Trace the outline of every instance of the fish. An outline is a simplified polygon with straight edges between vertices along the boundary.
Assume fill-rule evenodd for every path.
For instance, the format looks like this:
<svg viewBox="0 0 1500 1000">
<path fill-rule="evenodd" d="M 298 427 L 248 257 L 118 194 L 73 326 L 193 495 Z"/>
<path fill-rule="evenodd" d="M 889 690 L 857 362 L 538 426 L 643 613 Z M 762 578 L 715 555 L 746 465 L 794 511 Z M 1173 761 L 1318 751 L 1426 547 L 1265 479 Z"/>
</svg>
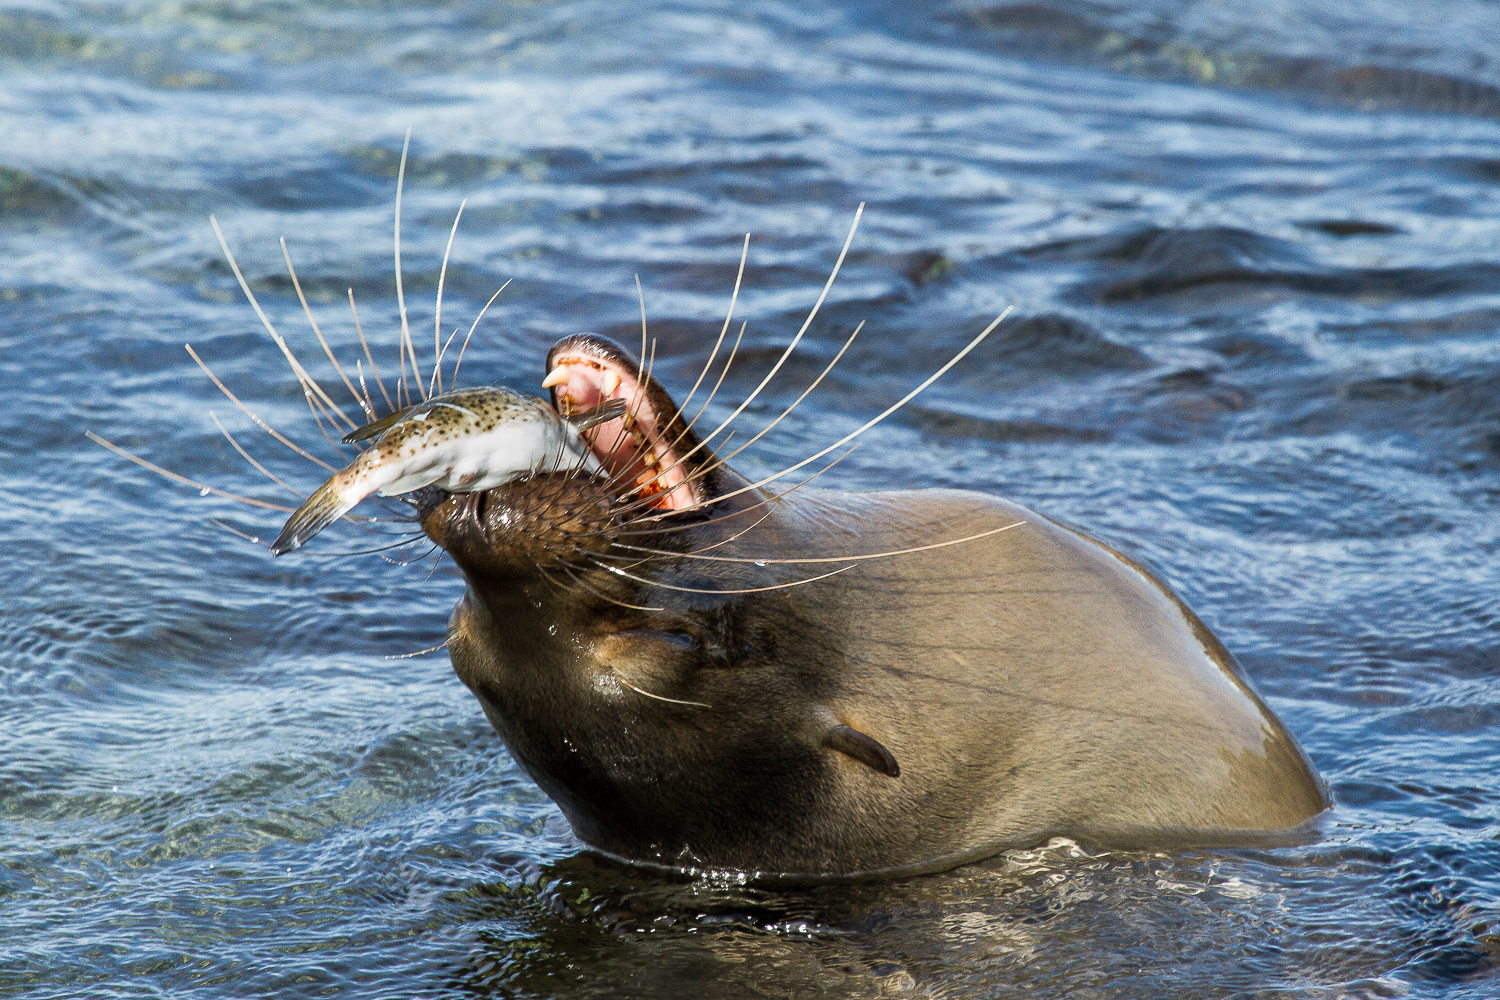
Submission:
<svg viewBox="0 0 1500 1000">
<path fill-rule="evenodd" d="M 623 414 L 627 405 L 624 399 L 609 399 L 590 409 L 564 416 L 542 399 L 501 386 L 479 386 L 441 393 L 357 429 L 343 439 L 345 443 L 374 442 L 352 462 L 329 478 L 291 515 L 270 549 L 275 557 L 297 549 L 372 493 L 393 497 L 431 486 L 455 493 L 481 492 L 530 474 L 574 470 L 594 475 L 603 469 L 580 433 Z"/>
</svg>

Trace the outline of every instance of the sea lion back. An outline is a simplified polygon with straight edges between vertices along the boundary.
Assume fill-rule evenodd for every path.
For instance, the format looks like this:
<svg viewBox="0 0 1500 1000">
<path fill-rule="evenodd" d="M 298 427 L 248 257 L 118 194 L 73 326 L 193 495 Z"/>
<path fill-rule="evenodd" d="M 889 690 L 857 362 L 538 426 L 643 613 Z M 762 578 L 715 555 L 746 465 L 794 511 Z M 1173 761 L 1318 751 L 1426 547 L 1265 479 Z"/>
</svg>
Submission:
<svg viewBox="0 0 1500 1000">
<path fill-rule="evenodd" d="M 849 660 L 841 701 L 861 706 L 862 723 L 901 761 L 903 780 L 920 786 L 936 815 L 966 815 L 939 848 L 1034 841 L 1047 834 L 1074 834 L 1105 842 L 1235 841 L 1296 826 L 1327 807 L 1326 791 L 1293 738 L 1253 691 L 1230 654 L 1193 613 L 1148 573 L 1115 551 L 1025 508 L 979 494 L 956 491 L 924 491 L 836 496 L 861 545 L 895 549 L 940 525 L 960 525 L 970 534 L 1020 521 L 1016 528 L 961 544 L 901 556 L 840 577 Z M 810 518 L 819 520 L 815 505 L 835 498 L 810 496 Z"/>
</svg>

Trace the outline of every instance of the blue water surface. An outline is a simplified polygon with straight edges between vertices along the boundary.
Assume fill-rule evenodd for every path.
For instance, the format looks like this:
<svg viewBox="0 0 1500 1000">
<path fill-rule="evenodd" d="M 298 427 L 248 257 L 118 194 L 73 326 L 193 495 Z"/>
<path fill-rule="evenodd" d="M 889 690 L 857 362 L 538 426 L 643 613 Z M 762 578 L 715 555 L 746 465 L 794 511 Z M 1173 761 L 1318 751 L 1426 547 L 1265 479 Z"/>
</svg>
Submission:
<svg viewBox="0 0 1500 1000">
<path fill-rule="evenodd" d="M 36 1 L 0 8 L 0 533 L 0 995 L 19 997 L 1493 997 L 1500 994 L 1500 12 L 1493 2 L 1143 0 L 1137 3 L 563 2 L 295 3 L 260 0 Z M 342 387 L 303 315 L 277 239 L 283 237 L 319 326 L 345 365 L 362 358 L 347 290 L 388 381 L 397 367 L 392 241 L 396 174 L 407 129 L 413 134 L 402 207 L 404 291 L 422 365 L 432 357 L 434 295 L 455 215 L 465 205 L 445 277 L 442 335 L 464 330 L 506 280 L 464 356 L 464 379 L 535 388 L 551 341 L 579 330 L 638 337 L 637 274 L 657 341 L 655 373 L 678 394 L 693 382 L 722 319 L 747 231 L 746 344 L 710 414 L 724 417 L 757 383 L 816 297 L 861 202 L 867 206 L 848 261 L 806 346 L 747 415 L 780 412 L 863 319 L 867 326 L 829 380 L 739 464 L 770 472 L 848 433 L 921 381 L 1008 303 L 1016 318 L 823 478 L 839 488 L 954 486 L 994 491 L 1079 526 L 1151 565 L 1220 635 L 1329 781 L 1336 804 L 1315 843 L 1267 851 L 1102 852 L 1060 840 L 939 876 L 780 893 L 715 879 L 673 883 L 595 860 L 509 755 L 438 651 L 461 580 L 424 547 L 344 559 L 281 558 L 230 532 L 270 537 L 283 517 L 157 477 L 84 438 L 87 430 L 205 485 L 280 503 L 296 500 L 240 457 L 213 417 L 265 468 L 305 492 L 326 474 L 255 427 L 182 350 L 188 342 L 249 410 L 330 460 L 293 375 L 240 292 L 209 222 L 212 213 L 267 315 L 324 385 Z M 321 551 L 372 547 L 388 537 L 345 527 Z"/>
</svg>

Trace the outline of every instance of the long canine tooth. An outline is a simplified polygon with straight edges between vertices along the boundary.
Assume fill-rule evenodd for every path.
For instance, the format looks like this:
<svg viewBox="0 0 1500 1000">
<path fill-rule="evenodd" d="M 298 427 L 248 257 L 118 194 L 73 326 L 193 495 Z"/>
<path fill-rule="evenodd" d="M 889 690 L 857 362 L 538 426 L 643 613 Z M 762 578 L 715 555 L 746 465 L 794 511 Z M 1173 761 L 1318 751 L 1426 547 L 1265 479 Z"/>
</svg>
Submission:
<svg viewBox="0 0 1500 1000">
<path fill-rule="evenodd" d="M 603 396 L 607 398 L 611 397 L 622 381 L 619 374 L 613 371 L 606 371 L 603 376 L 602 381 Z"/>
<path fill-rule="evenodd" d="M 545 377 L 541 384 L 542 388 L 551 388 L 567 381 L 569 376 L 566 365 L 558 365 Z"/>
</svg>

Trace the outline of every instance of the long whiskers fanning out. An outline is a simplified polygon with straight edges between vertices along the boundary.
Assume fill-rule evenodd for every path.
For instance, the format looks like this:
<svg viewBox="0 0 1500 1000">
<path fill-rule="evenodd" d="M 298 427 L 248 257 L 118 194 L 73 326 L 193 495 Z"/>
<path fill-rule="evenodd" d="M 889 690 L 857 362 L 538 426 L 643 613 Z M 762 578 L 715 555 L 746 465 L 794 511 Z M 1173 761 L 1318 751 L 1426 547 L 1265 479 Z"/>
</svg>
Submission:
<svg viewBox="0 0 1500 1000">
<path fill-rule="evenodd" d="M 305 392 L 316 397 L 324 405 L 352 428 L 359 426 L 344 414 L 316 381 L 308 374 L 287 345 L 285 340 L 271 322 L 260 305 L 231 252 L 215 217 L 211 215 L 210 221 L 222 249 L 243 292 L 265 328 L 281 351 Z"/>
<path fill-rule="evenodd" d="M 758 441 L 795 410 L 837 365 L 852 344 L 865 324 L 861 321 L 825 368 L 794 401 L 755 435 L 726 456 L 716 456 L 686 478 L 686 482 L 690 483 L 703 479 L 730 461 Z M 658 479 L 682 464 L 683 459 L 679 459 L 674 465 L 665 468 L 656 475 Z M 638 506 L 644 506 L 641 502 L 637 501 Z"/>
<path fill-rule="evenodd" d="M 242 457 L 258 471 L 268 479 L 297 496 L 305 498 L 306 494 L 297 490 L 268 470 L 247 452 L 221 422 L 215 412 L 211 410 L 210 416 L 216 426 L 222 434 Z"/>
<path fill-rule="evenodd" d="M 479 323 L 492 305 L 511 283 L 513 279 L 507 279 L 496 291 L 477 314 L 463 342 L 451 376 L 452 384 L 456 385 L 460 368 L 468 345 Z M 445 355 L 447 346 L 445 343 L 444 353 Z M 441 364 L 441 355 L 438 362 Z"/>
<path fill-rule="evenodd" d="M 690 457 L 697 451 L 707 446 L 739 416 L 762 392 L 784 365 L 813 323 L 829 293 L 846 258 L 861 219 L 865 205 L 862 201 L 857 208 L 851 227 L 832 270 L 811 310 L 801 326 L 781 355 L 756 387 L 720 425 L 702 438 L 700 442 L 679 460 L 678 464 Z"/>
<path fill-rule="evenodd" d="M 408 659 L 426 655 L 437 652 L 448 647 L 450 641 L 446 640 L 442 643 L 425 649 L 403 654 L 394 654 L 385 656 L 384 659 L 389 660 L 395 660 Z"/>
<path fill-rule="evenodd" d="M 837 441 L 821 450 L 766 477 L 721 495 L 695 503 L 690 509 L 700 509 L 727 501 L 766 485 L 802 468 L 832 451 L 854 440 L 899 410 L 964 358 L 996 329 L 1013 311 L 1014 306 L 1007 306 L 1004 311 L 943 366 L 887 409 Z M 658 519 L 663 515 L 653 514 L 641 519 Z"/>
<path fill-rule="evenodd" d="M 731 493 L 713 499 L 710 503 L 719 503 L 739 494 L 770 483 L 802 468 L 814 461 L 856 439 L 903 407 L 964 358 L 996 329 L 1014 311 L 1014 306 L 1007 306 L 997 317 L 951 359 L 916 387 L 881 413 L 834 443 L 815 453 L 767 477 Z"/>
<path fill-rule="evenodd" d="M 453 244 L 467 200 L 461 202 L 455 217 L 444 254 L 441 267 L 436 295 L 434 327 L 434 356 L 435 360 L 428 396 L 443 392 L 441 364 L 443 349 L 441 330 L 442 326 L 442 302 L 447 270 Z"/>
<path fill-rule="evenodd" d="M 874 552 L 802 558 L 741 555 L 743 540 L 770 518 L 778 501 L 831 469 L 858 446 L 857 439 L 904 406 L 978 346 L 1011 313 L 1008 308 L 938 370 L 884 411 L 823 449 L 749 483 L 732 474 L 728 464 L 778 428 L 842 362 L 865 326 L 858 323 L 816 377 L 760 429 L 728 451 L 746 411 L 768 390 L 812 329 L 849 254 L 866 206 L 860 203 L 827 278 L 793 336 L 759 380 L 708 433 L 694 430 L 719 396 L 739 355 L 748 326 L 743 320 L 727 353 L 723 350 L 743 286 L 751 238 L 746 234 L 725 315 L 711 349 L 679 406 L 654 382 L 658 343 L 650 334 L 644 286 L 636 275 L 641 341 L 638 367 L 617 351 L 608 365 L 590 357 L 587 337 L 579 355 L 563 357 L 541 384 L 555 393 L 556 409 L 502 389 L 457 390 L 460 368 L 478 325 L 511 281 L 501 284 L 475 316 L 449 374 L 443 363 L 461 327 L 444 336 L 443 309 L 451 255 L 467 202 L 460 202 L 444 247 L 434 303 L 431 372 L 422 372 L 404 293 L 402 210 L 411 134 L 406 132 L 396 178 L 393 249 L 399 329 L 396 347 L 399 375 L 392 393 L 380 373 L 351 288 L 347 296 L 362 358 L 355 358 L 356 385 L 314 313 L 285 239 L 279 240 L 287 273 L 312 334 L 365 421 L 357 424 L 307 368 L 267 314 L 231 251 L 216 217 L 210 223 L 241 290 L 297 380 L 315 427 L 344 463 L 351 443 L 363 451 L 341 470 L 272 426 L 231 391 L 190 344 L 187 352 L 226 398 L 279 445 L 335 475 L 309 497 L 261 461 L 213 414 L 218 431 L 254 470 L 280 489 L 303 500 L 273 543 L 227 528 L 276 554 L 296 549 L 333 520 L 348 519 L 365 528 L 379 519 L 351 515 L 352 507 L 370 493 L 398 497 L 432 484 L 449 493 L 479 493 L 516 479 L 557 473 L 543 512 L 563 509 L 568 484 L 589 478 L 614 497 L 598 514 L 573 521 L 572 541 L 560 548 L 543 542 L 568 582 L 543 574 L 559 586 L 581 588 L 625 608 L 648 610 L 596 590 L 597 572 L 683 594 L 749 594 L 810 584 L 845 572 L 864 561 L 916 553 L 984 538 L 1025 522 L 944 541 Z M 760 586 L 701 588 L 650 579 L 632 572 L 663 560 L 748 565 L 838 564 L 827 573 Z M 143 467 L 201 491 L 277 512 L 289 507 L 211 487 L 148 462 L 91 433 L 89 437 Z M 409 530 L 390 544 L 319 554 L 327 559 L 379 553 L 417 543 L 423 533 Z M 839 450 L 837 457 L 784 490 L 767 493 L 764 488 Z M 712 531 L 681 549 L 663 547 L 665 540 L 684 532 L 701 532 L 722 523 L 727 533 Z M 592 367 L 594 382 L 578 400 L 571 366 Z M 366 365 L 388 409 L 380 418 L 365 373 Z M 745 503 L 725 503 L 754 492 Z M 713 508 L 716 514 L 683 518 Z"/>
<path fill-rule="evenodd" d="M 150 462 L 105 439 L 89 429 L 84 435 L 91 441 L 150 471 L 167 479 L 196 489 L 203 495 L 215 495 L 238 502 L 264 509 L 288 513 L 294 509 L 287 506 L 237 494 L 204 484 Z"/>
<path fill-rule="evenodd" d="M 314 456 L 279 432 L 247 407 L 217 376 L 201 358 L 190 344 L 185 344 L 184 348 L 220 391 L 244 413 L 254 423 L 276 440 L 300 456 L 332 472 L 336 467 Z"/>
<path fill-rule="evenodd" d="M 353 320 L 365 358 L 369 363 L 372 375 L 380 389 L 385 400 L 389 412 L 398 409 L 389 394 L 376 366 L 361 324 L 352 286 L 348 291 L 348 297 Z M 366 391 L 366 401 L 370 396 Z"/>
<path fill-rule="evenodd" d="M 411 405 L 410 389 L 406 385 L 406 362 L 410 363 L 413 382 L 424 401 L 428 398 L 417 364 L 415 348 L 411 337 L 404 294 L 403 273 L 401 258 L 401 206 L 411 133 L 408 128 L 404 142 L 398 172 L 395 205 L 394 244 L 394 270 L 401 330 L 401 347 L 403 352 L 402 385 L 406 397 L 403 405 Z"/>
<path fill-rule="evenodd" d="M 401 261 L 401 208 L 410 144 L 410 130 L 404 139 L 398 175 L 393 237 L 397 299 L 401 322 L 398 340 L 399 378 L 394 399 L 382 377 L 362 324 L 352 287 L 348 289 L 348 301 L 363 360 L 355 359 L 358 388 L 339 359 L 312 308 L 284 237 L 280 241 L 283 260 L 302 311 L 321 349 L 363 416 L 363 426 L 350 417 L 306 368 L 267 314 L 235 257 L 215 216 L 210 217 L 211 226 L 239 287 L 296 378 L 317 431 L 343 461 L 347 444 L 374 438 L 405 417 L 417 395 L 424 402 L 445 394 L 443 359 L 459 330 L 442 341 L 442 308 L 451 253 L 466 202 L 461 204 L 454 220 L 442 260 L 434 306 L 434 353 L 429 382 L 425 385 L 410 330 Z M 290 452 L 332 473 L 339 469 L 271 425 L 237 396 L 189 343 L 185 349 L 221 393 L 254 424 Z M 269 510 L 286 511 L 286 506 L 210 486 L 156 465 L 90 432 L 90 438 L 146 469 L 200 491 Z M 238 454 L 265 479 L 299 499 L 308 497 L 262 462 L 212 413 L 213 423 Z M 484 316 L 510 283 L 508 279 L 488 300 L 473 321 L 463 341 L 451 375 L 455 382 L 466 350 Z M 363 527 L 383 519 L 352 515 L 342 506 L 335 511 L 320 500 L 318 526 L 329 513 Z M 388 409 L 388 417 L 379 418 L 364 371 L 366 363 Z M 550 467 L 569 467 L 567 435 L 562 435 Z M 600 410 L 601 415 L 581 414 L 575 423 L 585 427 L 614 413 L 613 407 Z M 397 546 L 383 545 L 378 548 L 326 554 L 340 556 L 383 551 Z M 483 489 L 483 474 L 468 477 Z M 550 465 L 544 460 L 528 471 L 541 471 Z M 463 403 L 444 403 L 451 409 L 463 410 Z M 591 456 L 581 466 L 598 468 Z M 421 532 L 396 545 L 411 544 Z M 415 523 L 412 518 L 399 518 L 404 523 Z"/>
<path fill-rule="evenodd" d="M 751 235 L 747 233 L 744 239 L 741 256 L 725 319 L 713 346 L 694 383 L 673 415 L 667 422 L 667 426 L 680 420 L 712 367 L 729 329 L 738 299 L 746 266 Z M 675 449 L 685 435 L 690 431 L 698 416 L 712 399 L 712 391 L 694 417 L 670 444 L 669 449 Z M 722 374 L 714 389 L 714 393 L 723 380 Z M 744 327 L 743 323 L 739 335 L 743 337 Z M 728 367 L 727 363 L 724 372 L 727 376 Z M 740 341 L 737 337 L 736 348 Z"/>
<path fill-rule="evenodd" d="M 355 390 L 343 368 L 338 361 L 322 332 L 310 307 L 291 259 L 286 239 L 282 236 L 280 244 L 290 277 L 309 324 L 328 358 L 351 394 L 364 411 L 367 419 L 372 421 L 377 418 L 367 398 Z"/>
</svg>

